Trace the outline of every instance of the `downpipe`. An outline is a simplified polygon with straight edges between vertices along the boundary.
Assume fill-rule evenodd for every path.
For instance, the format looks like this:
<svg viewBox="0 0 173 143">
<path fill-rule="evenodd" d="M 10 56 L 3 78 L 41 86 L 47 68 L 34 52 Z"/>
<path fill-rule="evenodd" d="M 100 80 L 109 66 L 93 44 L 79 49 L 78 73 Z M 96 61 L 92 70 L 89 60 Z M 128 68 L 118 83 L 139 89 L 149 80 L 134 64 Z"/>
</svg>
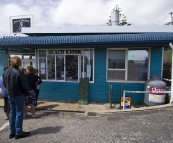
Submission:
<svg viewBox="0 0 173 143">
<path fill-rule="evenodd" d="M 171 42 L 170 41 L 169 45 L 172 50 L 172 64 L 171 77 L 171 94 L 170 103 L 172 103 L 173 99 L 173 82 L 172 84 L 173 78 L 173 46 Z"/>
</svg>

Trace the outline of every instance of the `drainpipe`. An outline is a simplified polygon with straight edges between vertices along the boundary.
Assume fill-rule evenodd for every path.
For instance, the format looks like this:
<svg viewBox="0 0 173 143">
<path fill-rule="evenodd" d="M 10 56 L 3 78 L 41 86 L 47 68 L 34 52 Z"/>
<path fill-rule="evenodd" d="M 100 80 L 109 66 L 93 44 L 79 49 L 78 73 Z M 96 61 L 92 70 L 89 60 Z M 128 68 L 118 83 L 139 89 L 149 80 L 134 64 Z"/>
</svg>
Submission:
<svg viewBox="0 0 173 143">
<path fill-rule="evenodd" d="M 173 100 L 173 46 L 171 42 L 169 44 L 170 48 L 171 46 L 172 52 L 172 65 L 171 78 L 171 93 L 170 104 Z"/>
</svg>

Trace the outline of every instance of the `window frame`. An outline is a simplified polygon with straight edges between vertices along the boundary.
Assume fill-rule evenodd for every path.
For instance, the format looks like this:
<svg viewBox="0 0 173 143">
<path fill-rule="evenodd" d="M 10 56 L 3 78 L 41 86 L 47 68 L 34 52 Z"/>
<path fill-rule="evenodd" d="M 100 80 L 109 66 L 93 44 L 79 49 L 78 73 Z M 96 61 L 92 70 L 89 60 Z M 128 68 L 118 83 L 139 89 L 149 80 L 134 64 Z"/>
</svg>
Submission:
<svg viewBox="0 0 173 143">
<path fill-rule="evenodd" d="M 65 49 L 63 48 L 57 48 L 59 49 L 55 48 L 51 48 L 49 49 L 37 49 L 37 56 L 38 62 L 37 60 L 38 70 L 40 70 L 39 63 L 39 51 L 45 50 L 46 52 L 46 79 L 42 79 L 43 81 L 52 82 L 66 82 L 75 83 L 79 83 L 80 81 L 80 76 L 79 74 L 78 77 L 78 81 L 66 81 L 64 77 L 64 80 L 57 80 L 56 78 L 54 79 L 48 79 L 48 66 L 47 55 L 49 55 L 48 52 L 48 50 L 63 50 L 61 49 L 66 50 L 72 50 L 72 49 L 72 48 L 66 48 Z M 73 49 L 74 49 L 77 50 L 84 50 L 82 51 L 88 50 L 92 50 L 93 52 L 93 70 L 92 72 L 93 76 L 93 80 L 88 82 L 90 83 L 94 83 L 94 73 L 95 69 L 94 71 L 95 56 L 95 49 L 93 48 L 74 48 Z M 79 61 L 81 60 L 80 55 L 78 55 L 78 61 L 79 59 L 78 63 L 78 67 L 81 66 Z M 66 54 L 62 54 L 64 57 L 64 63 L 66 63 L 66 57 L 65 59 Z M 58 54 L 54 54 L 55 56 L 55 63 L 56 61 L 56 55 Z M 86 55 L 84 53 L 83 52 L 82 56 Z M 80 74 L 79 71 L 79 67 L 78 69 L 78 73 Z M 56 66 L 56 64 L 54 65 Z M 56 69 L 56 67 L 54 68 Z M 83 67 L 84 69 L 84 66 Z M 56 74 L 55 75 L 56 77 Z"/>
<path fill-rule="evenodd" d="M 147 79 L 149 79 L 150 71 L 150 64 L 151 48 L 149 47 L 135 47 L 131 48 L 107 48 L 106 55 L 106 82 L 122 82 L 137 83 L 143 83 L 146 81 L 128 81 L 127 79 L 128 77 L 127 78 L 128 74 L 128 51 L 131 50 L 141 50 L 148 49 L 148 74 Z M 121 51 L 119 50 L 123 51 L 124 49 L 125 53 L 125 69 L 109 69 L 108 66 L 108 57 L 109 59 L 108 55 L 108 51 Z M 125 80 L 108 80 L 108 70 L 111 71 L 125 71 Z"/>
</svg>

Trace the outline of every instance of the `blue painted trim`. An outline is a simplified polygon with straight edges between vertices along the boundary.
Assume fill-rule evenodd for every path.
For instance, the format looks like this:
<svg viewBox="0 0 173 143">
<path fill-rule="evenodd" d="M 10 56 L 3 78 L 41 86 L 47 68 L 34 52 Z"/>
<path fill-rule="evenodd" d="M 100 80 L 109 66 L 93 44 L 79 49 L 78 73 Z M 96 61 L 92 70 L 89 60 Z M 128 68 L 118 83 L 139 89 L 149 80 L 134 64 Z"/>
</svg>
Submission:
<svg viewBox="0 0 173 143">
<path fill-rule="evenodd" d="M 1 38 L 0 41 L 0 46 L 7 45 L 41 45 L 68 44 L 76 44 L 97 43 L 95 44 L 102 43 L 114 43 L 133 42 L 155 42 L 160 41 L 164 42 L 165 41 L 169 42 L 173 41 L 173 33 L 144 33 L 142 34 L 111 34 L 93 35 L 84 35 L 58 36 L 52 36 L 34 37 L 25 37 Z"/>
</svg>

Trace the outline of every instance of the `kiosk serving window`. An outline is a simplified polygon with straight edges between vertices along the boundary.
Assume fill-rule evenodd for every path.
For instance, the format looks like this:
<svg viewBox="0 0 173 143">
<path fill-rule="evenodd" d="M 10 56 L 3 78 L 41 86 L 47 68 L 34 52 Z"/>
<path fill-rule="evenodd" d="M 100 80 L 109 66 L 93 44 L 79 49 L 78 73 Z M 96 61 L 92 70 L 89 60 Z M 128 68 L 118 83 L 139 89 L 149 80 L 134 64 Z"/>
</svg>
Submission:
<svg viewBox="0 0 173 143">
<path fill-rule="evenodd" d="M 107 52 L 107 81 L 146 81 L 148 76 L 148 64 L 149 52 L 149 48 L 145 49 L 141 48 L 134 48 L 132 49 L 108 49 Z"/>
<path fill-rule="evenodd" d="M 8 56 L 9 64 L 10 66 L 10 61 L 11 57 L 16 56 L 20 57 L 22 61 L 22 63 L 21 68 L 26 69 L 27 66 L 33 66 L 35 68 L 36 67 L 35 54 L 31 54 L 27 53 L 28 54 L 24 53 L 26 54 L 16 54 L 12 53 L 14 54 L 9 54 Z"/>
<path fill-rule="evenodd" d="M 89 81 L 93 81 L 93 60 L 94 58 L 93 49 L 55 49 L 57 50 L 54 49 L 50 50 L 39 50 L 39 73 L 41 78 L 47 80 L 65 81 L 74 82 L 79 82 L 79 79 L 88 77 L 91 80 Z"/>
</svg>

